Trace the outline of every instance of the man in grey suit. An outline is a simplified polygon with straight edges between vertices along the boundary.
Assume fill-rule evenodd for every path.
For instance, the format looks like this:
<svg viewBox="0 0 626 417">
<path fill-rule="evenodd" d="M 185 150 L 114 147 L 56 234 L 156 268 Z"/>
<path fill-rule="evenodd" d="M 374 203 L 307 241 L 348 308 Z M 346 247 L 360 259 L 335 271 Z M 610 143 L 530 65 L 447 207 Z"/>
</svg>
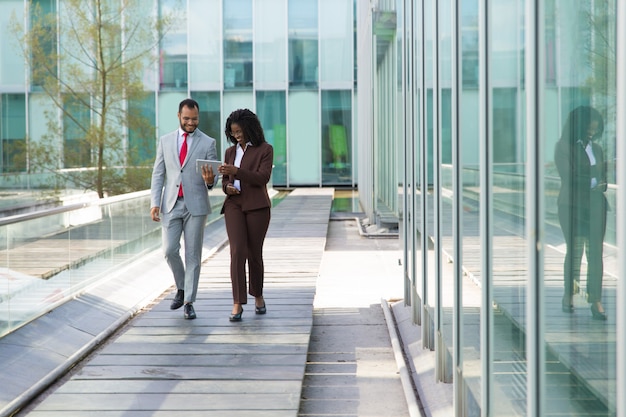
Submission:
<svg viewBox="0 0 626 417">
<path fill-rule="evenodd" d="M 195 100 L 185 99 L 179 105 L 178 118 L 181 125 L 177 130 L 161 137 L 157 146 L 156 156 L 152 174 L 151 193 L 151 216 L 153 221 L 162 222 L 162 234 L 164 255 L 173 274 L 177 292 L 169 308 L 174 310 L 184 305 L 184 319 L 195 319 L 196 315 L 193 304 L 196 298 L 199 280 L 204 231 L 207 217 L 211 210 L 207 193 L 214 185 L 216 178 L 211 166 L 203 165 L 201 173 L 196 172 L 196 159 L 217 160 L 216 141 L 197 129 L 199 121 L 199 105 Z M 185 262 L 183 263 L 180 253 L 180 246 L 181 235 L 184 240 Z"/>
</svg>

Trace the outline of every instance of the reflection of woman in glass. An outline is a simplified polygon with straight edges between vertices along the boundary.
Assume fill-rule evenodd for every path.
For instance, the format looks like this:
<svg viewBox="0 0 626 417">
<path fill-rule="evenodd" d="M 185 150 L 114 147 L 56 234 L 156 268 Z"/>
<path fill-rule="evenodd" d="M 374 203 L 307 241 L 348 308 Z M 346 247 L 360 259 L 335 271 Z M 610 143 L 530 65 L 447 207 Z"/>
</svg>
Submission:
<svg viewBox="0 0 626 417">
<path fill-rule="evenodd" d="M 604 126 L 602 117 L 596 109 L 588 106 L 580 106 L 570 112 L 561 136 L 555 147 L 555 161 L 561 180 L 561 186 L 558 198 L 558 210 L 559 220 L 566 244 L 566 252 L 564 264 L 564 296 L 562 300 L 562 311 L 569 313 L 573 312 L 573 294 L 578 291 L 575 287 L 580 278 L 582 255 L 585 250 L 587 262 L 587 291 L 588 301 L 591 305 L 592 318 L 596 320 L 606 320 L 606 316 L 601 300 L 603 269 L 603 242 L 606 228 L 607 202 L 604 193 L 606 189 L 606 165 L 602 147 L 594 141 L 603 133 Z"/>
</svg>

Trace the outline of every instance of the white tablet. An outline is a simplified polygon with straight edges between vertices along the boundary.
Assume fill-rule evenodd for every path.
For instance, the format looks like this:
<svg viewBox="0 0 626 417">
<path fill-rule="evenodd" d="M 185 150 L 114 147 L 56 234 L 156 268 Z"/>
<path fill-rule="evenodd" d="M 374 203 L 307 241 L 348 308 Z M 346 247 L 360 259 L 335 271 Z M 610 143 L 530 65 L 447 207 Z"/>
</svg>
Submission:
<svg viewBox="0 0 626 417">
<path fill-rule="evenodd" d="M 210 165 L 213 169 L 213 174 L 217 177 L 220 175 L 218 171 L 219 166 L 221 166 L 223 162 L 215 160 L 211 160 L 197 159 L 196 162 L 196 171 L 199 173 L 203 172 L 202 171 L 202 166 L 205 165 Z"/>
</svg>

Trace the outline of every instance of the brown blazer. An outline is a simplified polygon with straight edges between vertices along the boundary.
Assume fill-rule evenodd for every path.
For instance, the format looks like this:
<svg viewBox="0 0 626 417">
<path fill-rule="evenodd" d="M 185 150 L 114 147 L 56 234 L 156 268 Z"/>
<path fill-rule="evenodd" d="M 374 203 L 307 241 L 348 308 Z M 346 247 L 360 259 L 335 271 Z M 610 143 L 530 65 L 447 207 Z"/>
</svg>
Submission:
<svg viewBox="0 0 626 417">
<path fill-rule="evenodd" d="M 269 143 L 265 142 L 257 146 L 249 145 L 248 146 L 241 161 L 241 165 L 238 170 L 235 176 L 230 175 L 222 177 L 222 189 L 226 194 L 226 188 L 228 184 L 233 184 L 236 178 L 240 181 L 241 189 L 240 194 L 236 196 L 226 195 L 226 200 L 232 197 L 237 197 L 244 212 L 262 208 L 271 207 L 271 201 L 268 194 L 267 185 L 271 176 L 273 164 L 273 148 Z M 228 164 L 234 164 L 236 153 L 236 144 L 226 149 L 225 153 L 224 162 Z M 224 205 L 220 213 L 224 214 Z"/>
</svg>

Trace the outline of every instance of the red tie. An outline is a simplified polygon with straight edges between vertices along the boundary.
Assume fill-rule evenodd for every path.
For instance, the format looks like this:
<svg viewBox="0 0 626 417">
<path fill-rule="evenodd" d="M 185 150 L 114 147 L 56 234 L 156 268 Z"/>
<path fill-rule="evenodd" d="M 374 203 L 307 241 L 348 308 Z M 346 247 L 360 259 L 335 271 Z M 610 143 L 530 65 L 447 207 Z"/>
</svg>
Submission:
<svg viewBox="0 0 626 417">
<path fill-rule="evenodd" d="M 183 138 L 184 140 L 180 151 L 179 158 L 181 167 L 186 157 L 187 151 L 187 138 L 188 134 L 189 133 L 185 132 L 183 134 Z M 179 188 L 178 196 L 181 197 L 183 196 L 183 190 L 182 181 Z"/>
</svg>

